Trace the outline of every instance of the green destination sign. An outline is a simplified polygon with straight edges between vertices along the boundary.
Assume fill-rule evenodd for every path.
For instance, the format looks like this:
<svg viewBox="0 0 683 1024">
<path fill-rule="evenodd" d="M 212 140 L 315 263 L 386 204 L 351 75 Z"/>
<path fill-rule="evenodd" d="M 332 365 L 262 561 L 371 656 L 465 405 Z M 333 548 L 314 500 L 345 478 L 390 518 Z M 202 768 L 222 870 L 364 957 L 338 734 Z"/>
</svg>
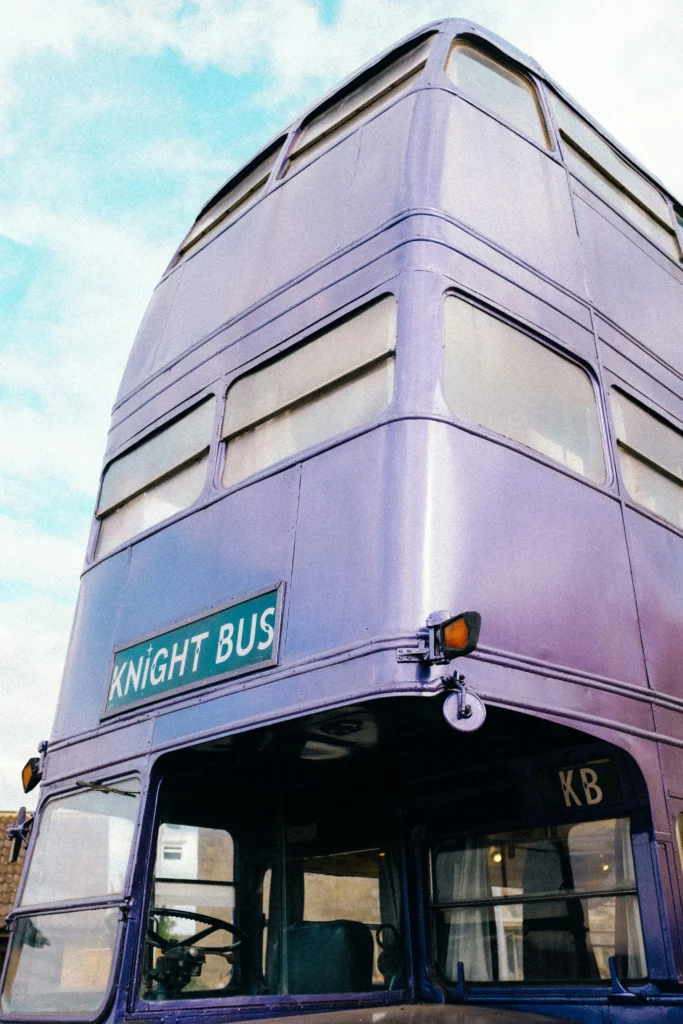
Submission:
<svg viewBox="0 0 683 1024">
<path fill-rule="evenodd" d="M 234 604 L 156 636 L 115 652 L 104 712 L 105 716 L 127 709 L 131 706 L 172 695 L 179 690 L 213 681 L 217 682 L 253 669 L 277 664 L 283 587 L 281 586 Z"/>
</svg>

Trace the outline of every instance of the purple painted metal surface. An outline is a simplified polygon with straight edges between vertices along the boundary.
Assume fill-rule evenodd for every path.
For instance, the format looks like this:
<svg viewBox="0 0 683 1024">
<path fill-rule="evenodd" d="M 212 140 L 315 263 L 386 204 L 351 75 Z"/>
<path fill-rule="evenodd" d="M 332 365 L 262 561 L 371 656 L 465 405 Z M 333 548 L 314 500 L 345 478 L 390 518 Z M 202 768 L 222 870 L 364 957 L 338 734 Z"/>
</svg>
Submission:
<svg viewBox="0 0 683 1024">
<path fill-rule="evenodd" d="M 446 23 L 418 88 L 283 181 L 275 170 L 264 198 L 171 272 L 159 285 L 134 345 L 113 417 L 108 458 L 203 392 L 222 398 L 233 378 L 375 295 L 393 291 L 400 300 L 394 401 L 380 421 L 299 455 L 226 493 L 218 486 L 220 447 L 215 438 L 213 474 L 197 504 L 99 563 L 86 566 L 55 726 L 47 779 L 61 784 L 99 764 L 111 766 L 187 742 L 373 696 L 433 692 L 440 672 L 397 663 L 396 655 L 435 608 L 476 608 L 484 615 L 480 650 L 467 667 L 474 688 L 491 702 L 572 726 L 628 750 L 638 762 L 648 787 L 677 976 L 683 978 L 681 943 L 674 923 L 681 907 L 680 866 L 671 826 L 683 808 L 683 685 L 680 674 L 683 573 L 682 533 L 632 505 L 616 471 L 616 450 L 607 455 L 615 470 L 597 487 L 520 445 L 455 418 L 442 393 L 443 294 L 454 287 L 472 295 L 578 358 L 602 387 L 625 381 L 647 400 L 682 418 L 680 325 L 683 312 L 683 270 L 566 173 L 556 142 L 548 153 L 460 95 L 442 71 L 451 36 L 472 27 Z M 288 585 L 279 668 L 122 716 L 97 733 L 112 648 L 281 580 Z M 540 70 L 505 44 L 504 51 L 536 73 Z"/>
<path fill-rule="evenodd" d="M 289 584 L 282 667 L 381 637 L 411 634 L 433 607 L 469 605 L 484 613 L 482 643 L 500 659 L 531 658 L 575 676 L 560 704 L 580 719 L 621 720 L 653 738 L 663 729 L 674 746 L 683 745 L 679 706 L 672 702 L 653 713 L 643 696 L 649 685 L 679 697 L 681 543 L 679 533 L 630 511 L 628 533 L 622 524 L 623 494 L 616 480 L 594 488 L 518 445 L 456 421 L 441 396 L 441 296 L 451 286 L 471 290 L 584 360 L 600 381 L 608 349 L 600 349 L 591 321 L 593 307 L 631 366 L 659 367 L 667 386 L 679 365 L 675 344 L 683 299 L 683 273 L 647 240 L 564 172 L 557 142 L 546 152 L 459 94 L 442 70 L 449 39 L 468 25 L 445 24 L 418 88 L 282 181 L 276 168 L 264 199 L 169 273 L 155 295 L 131 355 L 113 420 L 110 451 L 118 450 L 209 387 L 221 399 L 231 379 L 267 354 L 274 354 L 371 294 L 391 290 L 400 297 L 396 390 L 386 423 L 265 477 L 228 494 L 208 483 L 202 511 L 189 511 L 132 545 L 126 579 L 107 580 L 123 553 L 87 570 L 53 739 L 95 730 L 112 646 L 281 578 Z M 102 629 L 92 617 L 98 607 L 116 609 Z M 293 705 L 280 704 L 281 715 L 308 706 L 300 691 Z M 386 681 L 387 693 L 406 684 L 398 669 Z M 634 712 L 616 712 L 618 694 Z"/>
</svg>

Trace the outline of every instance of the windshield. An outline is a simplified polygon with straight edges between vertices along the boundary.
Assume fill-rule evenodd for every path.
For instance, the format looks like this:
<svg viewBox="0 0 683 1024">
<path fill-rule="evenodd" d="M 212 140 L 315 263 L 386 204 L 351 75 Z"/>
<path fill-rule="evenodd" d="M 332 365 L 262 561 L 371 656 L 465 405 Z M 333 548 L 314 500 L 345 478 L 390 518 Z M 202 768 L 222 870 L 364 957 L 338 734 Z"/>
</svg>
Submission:
<svg viewBox="0 0 683 1024">
<path fill-rule="evenodd" d="M 116 902 L 123 894 L 139 801 L 139 782 L 132 778 L 95 789 L 89 789 L 49 801 L 40 816 L 35 844 L 13 934 L 2 994 L 2 1008 L 5 1013 L 97 1013 L 105 1000 L 112 968 L 120 913 Z M 98 901 L 100 905 L 70 909 L 64 906 L 76 900 Z M 36 913 L 32 908 L 38 906 L 45 908 Z"/>
<path fill-rule="evenodd" d="M 367 992 L 398 989 L 402 984 L 400 872 L 390 810 L 315 787 L 304 794 L 277 795 L 255 791 L 240 799 L 211 798 L 203 805 L 186 779 L 167 783 L 157 835 L 155 865 L 141 993 L 142 999 L 158 1001 L 212 996 Z"/>
<path fill-rule="evenodd" d="M 21 899 L 21 907 L 92 897 L 103 897 L 122 893 L 133 837 L 138 806 L 139 782 L 130 778 L 107 789 L 91 789 L 49 802 L 42 813 L 26 884 Z"/>
</svg>

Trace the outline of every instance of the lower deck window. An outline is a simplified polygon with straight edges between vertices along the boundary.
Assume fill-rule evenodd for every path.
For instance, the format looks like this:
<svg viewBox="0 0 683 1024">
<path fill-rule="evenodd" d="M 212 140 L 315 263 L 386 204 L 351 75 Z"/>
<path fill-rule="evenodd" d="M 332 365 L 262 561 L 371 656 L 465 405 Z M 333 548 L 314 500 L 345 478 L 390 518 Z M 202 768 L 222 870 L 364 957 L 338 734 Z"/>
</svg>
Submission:
<svg viewBox="0 0 683 1024">
<path fill-rule="evenodd" d="M 199 807 L 196 799 L 173 796 L 159 827 L 153 887 L 148 917 L 141 994 L 145 1002 L 257 995 L 356 993 L 399 989 L 403 984 L 400 884 L 397 856 L 381 812 L 349 806 L 346 812 L 339 800 L 296 799 L 283 810 L 267 798 L 255 816 L 260 794 L 251 792 L 244 806 L 234 805 L 218 814 L 214 805 Z"/>
<path fill-rule="evenodd" d="M 2 1008 L 5 1013 L 53 1014 L 58 1013 L 93 1013 L 100 1009 L 107 992 L 118 925 L 118 909 L 106 908 L 64 913 L 42 914 L 22 918 L 17 922 L 3 991 Z"/>
<path fill-rule="evenodd" d="M 458 961 L 463 963 L 467 982 L 525 982 L 530 983 L 597 982 L 610 979 L 609 958 L 613 957 L 617 973 L 622 979 L 639 980 L 647 975 L 631 847 L 628 818 L 533 828 L 525 831 L 465 838 L 436 848 L 433 861 L 434 927 L 438 968 L 447 981 L 456 982 Z"/>
</svg>

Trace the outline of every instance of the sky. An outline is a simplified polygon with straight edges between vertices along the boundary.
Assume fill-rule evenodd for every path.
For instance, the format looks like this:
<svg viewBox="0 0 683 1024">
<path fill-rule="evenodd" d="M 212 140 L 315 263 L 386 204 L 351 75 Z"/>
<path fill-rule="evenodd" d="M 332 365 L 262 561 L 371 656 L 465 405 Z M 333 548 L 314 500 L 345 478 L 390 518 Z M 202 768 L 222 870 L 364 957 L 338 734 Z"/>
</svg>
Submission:
<svg viewBox="0 0 683 1024">
<path fill-rule="evenodd" d="M 35 792 L 24 798 L 20 783 L 20 768 L 50 733 L 114 397 L 137 326 L 161 273 L 204 202 L 266 141 L 321 94 L 375 54 L 420 25 L 442 17 L 464 17 L 486 26 L 528 53 L 680 198 L 683 194 L 683 0 L 291 0 L 0 0 L 0 810 L 35 804 Z"/>
</svg>

